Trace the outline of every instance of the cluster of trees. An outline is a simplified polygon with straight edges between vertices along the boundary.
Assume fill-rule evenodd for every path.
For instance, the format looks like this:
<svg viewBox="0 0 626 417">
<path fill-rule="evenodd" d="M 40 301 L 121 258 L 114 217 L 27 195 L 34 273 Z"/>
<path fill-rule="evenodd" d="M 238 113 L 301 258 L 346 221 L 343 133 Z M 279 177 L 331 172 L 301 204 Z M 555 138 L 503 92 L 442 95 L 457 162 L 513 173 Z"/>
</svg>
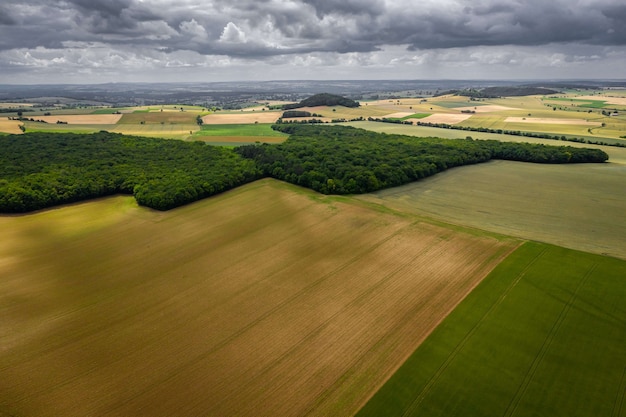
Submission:
<svg viewBox="0 0 626 417">
<path fill-rule="evenodd" d="M 282 118 L 287 118 L 306 117 L 323 117 L 322 115 L 315 113 L 311 113 L 307 111 L 297 110 L 288 110 L 284 112 L 283 111 Z"/>
<path fill-rule="evenodd" d="M 370 192 L 415 181 L 452 167 L 500 159 L 546 163 L 602 162 L 609 158 L 602 150 L 466 139 L 456 140 L 389 135 L 343 126 L 280 124 L 273 128 L 291 135 L 287 141 L 278 145 L 250 145 L 232 149 L 212 146 L 204 143 L 136 137 L 106 132 L 91 134 L 33 133 L 0 137 L 0 212 L 26 212 L 61 204 L 118 193 L 133 194 L 139 204 L 160 210 L 166 210 L 210 196 L 265 176 L 273 177 L 329 194 L 352 194 Z"/>
<path fill-rule="evenodd" d="M 208 145 L 201 142 L 190 143 L 181 141 L 134 137 L 103 132 L 94 134 L 31 133 L 20 135 L 12 135 L 0 138 L 0 212 L 26 212 L 70 202 L 119 193 L 134 194 L 139 204 L 160 210 L 167 210 L 227 190 L 258 178 L 262 175 L 253 161 L 242 158 L 232 150 Z"/>
<path fill-rule="evenodd" d="M 350 99 L 337 95 L 326 93 L 320 93 L 312 96 L 298 103 L 293 104 L 289 104 L 283 105 L 283 110 L 288 110 L 305 107 L 326 106 L 337 106 L 337 105 L 346 107 L 355 108 L 360 106 L 360 103 Z"/>
<path fill-rule="evenodd" d="M 289 125 L 276 125 L 275 129 L 290 134 L 289 140 L 279 145 L 252 145 L 241 147 L 235 150 L 244 157 L 254 159 L 266 175 L 306 187 L 327 194 L 353 194 L 370 192 L 415 181 L 452 167 L 483 162 L 493 159 L 501 159 L 542 163 L 603 162 L 609 158 L 602 150 L 567 147 L 555 147 L 524 143 L 509 143 L 496 141 L 460 140 L 450 140 L 435 138 L 419 138 L 397 135 L 388 135 L 345 126 Z"/>
</svg>

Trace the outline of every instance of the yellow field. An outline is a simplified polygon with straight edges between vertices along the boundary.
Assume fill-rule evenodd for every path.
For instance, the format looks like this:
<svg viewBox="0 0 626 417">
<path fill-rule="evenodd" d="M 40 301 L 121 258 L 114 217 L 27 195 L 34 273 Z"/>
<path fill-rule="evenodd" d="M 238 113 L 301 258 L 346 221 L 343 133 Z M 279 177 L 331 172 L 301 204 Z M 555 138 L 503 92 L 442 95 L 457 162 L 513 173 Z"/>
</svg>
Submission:
<svg viewBox="0 0 626 417">
<path fill-rule="evenodd" d="M 350 415 L 385 381 L 426 336 L 493 267 L 517 246 L 517 241 L 435 226 L 410 216 L 396 216 L 347 199 L 325 197 L 271 180 L 264 180 L 170 212 L 154 212 L 136 206 L 130 197 L 115 197 L 28 215 L 0 217 L 3 238 L 0 242 L 0 372 L 0 414 L 38 416 L 123 415 L 127 416 L 220 415 L 261 416 Z"/>
<path fill-rule="evenodd" d="M 455 124 L 460 123 L 472 117 L 470 114 L 446 114 L 441 113 L 437 114 L 434 114 L 424 118 L 419 121 L 430 123 L 436 123 Z"/>
<path fill-rule="evenodd" d="M 253 112 L 225 113 L 215 113 L 202 117 L 204 124 L 239 124 L 262 123 L 275 123 L 282 114 L 282 112 L 264 111 Z"/>
<path fill-rule="evenodd" d="M 578 99 L 601 100 L 605 101 L 609 104 L 624 105 L 626 106 L 626 97 L 622 96 L 615 96 L 608 94 L 597 95 L 577 96 L 574 98 Z"/>
<path fill-rule="evenodd" d="M 587 120 L 571 119 L 542 118 L 530 117 L 508 117 L 505 119 L 505 123 L 524 123 L 537 124 L 566 125 L 572 125 L 595 126 L 600 126 L 603 124 L 600 122 L 592 122 Z"/>
<path fill-rule="evenodd" d="M 97 124 L 102 125 L 109 124 L 113 125 L 118 123 L 123 116 L 120 114 L 77 114 L 75 115 L 61 115 L 41 116 L 33 117 L 39 120 L 43 120 L 48 123 L 55 123 L 58 121 L 64 122 L 68 124 L 76 124 L 80 125 L 89 124 Z"/>
<path fill-rule="evenodd" d="M 31 103 L 8 102 L 7 102 L 0 102 L 0 108 L 22 108 L 33 107 L 33 104 Z"/>
<path fill-rule="evenodd" d="M 19 129 L 19 126 L 23 124 L 23 123 L 19 121 L 9 120 L 8 117 L 0 117 L 0 132 L 14 134 L 19 134 L 23 132 Z"/>
</svg>

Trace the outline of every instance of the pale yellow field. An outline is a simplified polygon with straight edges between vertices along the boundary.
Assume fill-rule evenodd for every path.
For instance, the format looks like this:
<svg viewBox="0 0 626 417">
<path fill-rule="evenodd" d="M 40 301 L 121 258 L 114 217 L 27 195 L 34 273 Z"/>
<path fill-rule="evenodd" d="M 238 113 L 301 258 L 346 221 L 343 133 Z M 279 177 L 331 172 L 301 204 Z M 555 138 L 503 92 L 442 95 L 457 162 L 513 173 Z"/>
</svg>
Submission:
<svg viewBox="0 0 626 417">
<path fill-rule="evenodd" d="M 33 107 L 33 104 L 29 103 L 25 103 L 7 102 L 0 102 L 0 108 L 22 108 Z"/>
<path fill-rule="evenodd" d="M 325 197 L 272 180 L 263 180 L 197 203 L 164 213 L 138 208 L 130 197 L 115 197 L 28 215 L 0 218 L 0 277 L 0 414 L 32 416 L 235 416 L 350 416 L 394 372 L 432 330 L 496 264 L 519 244 L 515 240 L 436 226 L 411 216 L 398 216 L 346 198 Z"/>
<path fill-rule="evenodd" d="M 421 119 L 419 121 L 431 123 L 438 123 L 455 124 L 460 123 L 468 119 L 473 116 L 470 114 L 449 114 L 437 113 Z"/>
<path fill-rule="evenodd" d="M 385 115 L 384 117 L 389 118 L 401 118 L 415 114 L 414 112 L 395 112 L 397 113 L 393 113 Z"/>
<path fill-rule="evenodd" d="M 460 111 L 466 110 L 473 111 L 477 113 L 489 113 L 502 111 L 519 110 L 521 109 L 517 108 L 509 107 L 498 105 L 479 105 L 481 106 L 476 106 L 458 107 L 454 109 Z"/>
<path fill-rule="evenodd" d="M 506 123 L 519 123 L 542 124 L 574 125 L 591 126 L 600 126 L 603 124 L 600 122 L 594 122 L 585 120 L 575 119 L 570 118 L 570 119 L 543 118 L 530 117 L 507 117 L 505 120 Z"/>
<path fill-rule="evenodd" d="M 58 121 L 65 122 L 69 124 L 109 124 L 114 125 L 122 118 L 122 114 L 78 114 L 76 115 L 61 115 L 41 116 L 37 116 L 36 119 L 45 121 L 49 123 L 55 123 Z"/>
<path fill-rule="evenodd" d="M 282 114 L 282 112 L 259 111 L 257 112 L 223 113 L 214 113 L 203 117 L 202 119 L 205 124 L 252 124 L 256 122 L 261 123 L 274 123 Z"/>
<path fill-rule="evenodd" d="M 23 124 L 22 122 L 13 120 L 9 120 L 8 117 L 3 117 L 1 118 L 0 119 L 0 132 L 8 133 L 13 134 L 19 134 L 23 132 L 19 129 L 19 126 Z"/>
<path fill-rule="evenodd" d="M 619 97 L 613 96 L 606 94 L 608 95 L 600 95 L 594 96 L 596 95 L 582 96 L 576 96 L 573 98 L 580 99 L 597 100 L 601 100 L 605 101 L 609 104 L 624 105 L 626 105 L 626 97 Z"/>
</svg>

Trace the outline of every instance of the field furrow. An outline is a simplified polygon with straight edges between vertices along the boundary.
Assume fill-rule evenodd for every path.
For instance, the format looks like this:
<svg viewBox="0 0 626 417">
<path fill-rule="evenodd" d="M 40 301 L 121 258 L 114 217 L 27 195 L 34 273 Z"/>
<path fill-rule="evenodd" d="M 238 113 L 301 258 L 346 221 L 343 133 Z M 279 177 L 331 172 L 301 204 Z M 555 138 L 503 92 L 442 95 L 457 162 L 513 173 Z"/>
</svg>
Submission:
<svg viewBox="0 0 626 417">
<path fill-rule="evenodd" d="M 34 416 L 71 415 L 352 415 L 402 363 L 430 332 L 497 263 L 517 245 L 515 241 L 443 228 L 402 216 L 383 213 L 345 199 L 325 198 L 273 180 L 264 180 L 198 203 L 165 213 L 155 213 L 130 204 L 113 216 L 108 204 L 119 206 L 120 197 L 22 216 L 0 218 L 0 223 L 14 241 L 1 247 L 2 257 L 14 260 L 1 266 L 11 279 L 0 291 L 0 312 L 9 319 L 0 326 L 1 356 L 0 409 Z M 100 210 L 103 214 L 86 223 L 80 210 Z M 93 225 L 89 230 L 79 228 L 73 221 Z M 24 328 L 18 336 L 8 329 Z"/>
</svg>

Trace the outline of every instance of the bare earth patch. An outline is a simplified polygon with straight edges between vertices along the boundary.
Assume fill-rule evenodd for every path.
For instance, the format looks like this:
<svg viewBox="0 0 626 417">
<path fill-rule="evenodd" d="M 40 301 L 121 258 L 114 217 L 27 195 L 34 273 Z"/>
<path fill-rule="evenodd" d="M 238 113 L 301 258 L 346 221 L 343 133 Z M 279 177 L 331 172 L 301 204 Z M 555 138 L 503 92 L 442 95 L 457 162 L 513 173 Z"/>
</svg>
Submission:
<svg viewBox="0 0 626 417">
<path fill-rule="evenodd" d="M 26 216 L 0 217 L 0 228 L 12 243 L 0 246 L 0 259 L 11 260 L 0 265 L 0 359 L 0 413 L 33 416 L 125 415 L 130 416 L 210 415 L 215 416 L 351 416 L 406 359 L 429 333 L 494 266 L 517 246 L 517 241 L 472 234 L 421 222 L 415 218 L 382 213 L 350 200 L 325 197 L 272 180 L 264 180 L 164 214 L 128 205 L 129 197 L 117 197 Z M 95 213 L 90 216 L 80 215 L 81 209 Z M 83 230 L 81 224 L 98 223 Z"/>
<path fill-rule="evenodd" d="M 599 122 L 590 122 L 585 120 L 575 119 L 567 119 L 545 118 L 523 117 L 507 117 L 505 120 L 506 123 L 520 123 L 543 124 L 572 125 L 596 126 L 600 126 L 603 124 Z"/>
<path fill-rule="evenodd" d="M 246 112 L 225 114 L 215 113 L 202 117 L 204 124 L 252 124 L 256 122 L 261 123 L 273 123 L 281 117 L 282 112 L 257 111 L 259 112 Z"/>
<path fill-rule="evenodd" d="M 23 132 L 19 129 L 19 127 L 22 123 L 23 122 L 13 120 L 9 120 L 9 118 L 5 117 L 1 118 L 0 119 L 0 132 L 15 134 L 19 134 Z"/>
<path fill-rule="evenodd" d="M 123 115 L 120 114 L 87 114 L 83 115 L 63 115 L 41 116 L 36 117 L 37 120 L 43 120 L 49 123 L 55 123 L 58 121 L 64 122 L 70 124 L 109 124 L 113 125 L 117 123 Z"/>
<path fill-rule="evenodd" d="M 449 114 L 439 113 L 437 114 L 433 114 L 420 120 L 422 122 L 435 123 L 439 123 L 454 124 L 462 122 L 470 118 L 472 114 Z"/>
</svg>

